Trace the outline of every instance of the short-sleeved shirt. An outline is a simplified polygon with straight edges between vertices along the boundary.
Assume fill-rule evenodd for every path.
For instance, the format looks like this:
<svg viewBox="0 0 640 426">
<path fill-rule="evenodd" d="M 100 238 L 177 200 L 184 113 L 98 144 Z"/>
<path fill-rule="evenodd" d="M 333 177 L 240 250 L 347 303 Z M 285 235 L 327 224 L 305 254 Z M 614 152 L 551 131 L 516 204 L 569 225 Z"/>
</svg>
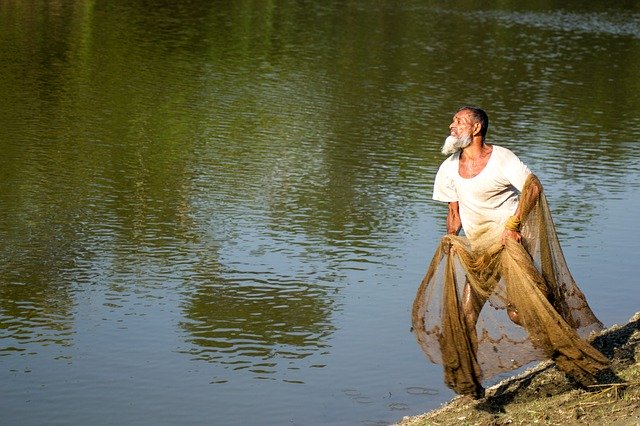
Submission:
<svg viewBox="0 0 640 426">
<path fill-rule="evenodd" d="M 494 145 L 492 153 L 485 167 L 479 174 L 472 178 L 462 178 L 459 173 L 459 161 L 461 151 L 454 153 L 443 162 L 437 173 L 434 184 L 433 199 L 445 202 L 458 202 L 461 221 L 465 235 L 472 241 L 489 232 L 496 235 L 502 231 L 505 222 L 515 211 L 518 204 L 520 193 L 528 176 L 531 172 L 510 149 Z"/>
</svg>

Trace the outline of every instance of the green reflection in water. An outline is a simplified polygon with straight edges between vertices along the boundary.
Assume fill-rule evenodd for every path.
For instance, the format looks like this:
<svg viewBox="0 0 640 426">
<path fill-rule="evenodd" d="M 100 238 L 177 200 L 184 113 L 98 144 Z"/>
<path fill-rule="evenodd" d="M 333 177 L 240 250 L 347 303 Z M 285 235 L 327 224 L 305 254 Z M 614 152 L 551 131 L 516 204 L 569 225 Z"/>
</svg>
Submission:
<svg viewBox="0 0 640 426">
<path fill-rule="evenodd" d="M 349 299 L 354 281 L 365 281 L 369 303 L 393 324 L 406 308 L 376 297 L 376 290 L 415 279 L 416 271 L 394 276 L 401 255 L 420 238 L 420 259 L 438 237 L 444 208 L 429 200 L 432 179 L 441 158 L 438 153 L 452 113 L 462 103 L 478 103 L 490 111 L 490 140 L 513 148 L 543 178 L 562 235 L 580 239 L 598 218 L 608 200 L 624 196 L 640 179 L 637 145 L 640 103 L 638 10 L 634 5 L 547 1 L 528 6 L 519 2 L 318 2 L 302 1 L 166 2 L 82 1 L 4 1 L 0 3 L 0 129 L 0 355 L 39 354 L 50 344 L 66 348 L 82 345 L 79 320 L 98 323 L 112 311 L 140 310 L 139 295 L 170 305 L 176 330 L 154 330 L 172 343 L 165 349 L 213 368 L 249 370 L 253 377 L 291 378 L 282 372 L 324 363 L 338 331 L 347 334 L 355 358 L 366 359 L 371 341 L 359 341 L 335 319 L 342 311 L 355 315 L 363 301 Z M 307 383 L 308 377 L 300 372 L 295 381 Z M 429 235 L 415 235 L 422 224 Z M 81 359 L 82 347 L 70 355 Z M 405 367 L 411 373 L 423 365 Z M 376 381 L 371 388 L 388 386 Z"/>
</svg>

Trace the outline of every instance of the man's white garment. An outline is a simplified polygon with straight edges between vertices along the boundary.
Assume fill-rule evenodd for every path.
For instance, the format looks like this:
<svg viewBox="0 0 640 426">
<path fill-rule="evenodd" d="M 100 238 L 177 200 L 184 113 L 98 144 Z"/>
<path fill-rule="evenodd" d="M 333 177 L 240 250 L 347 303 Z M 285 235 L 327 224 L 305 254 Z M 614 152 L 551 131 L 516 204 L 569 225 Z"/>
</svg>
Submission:
<svg viewBox="0 0 640 426">
<path fill-rule="evenodd" d="M 445 202 L 459 202 L 460 217 L 464 232 L 471 242 L 478 240 L 481 236 L 496 237 L 500 235 L 509 216 L 513 215 L 517 207 L 520 193 L 528 176 L 531 172 L 511 150 L 494 145 L 491 155 L 485 167 L 479 174 L 472 178 L 462 178 L 459 173 L 459 162 L 461 151 L 454 153 L 443 162 L 437 173 L 434 184 L 433 199 Z"/>
</svg>

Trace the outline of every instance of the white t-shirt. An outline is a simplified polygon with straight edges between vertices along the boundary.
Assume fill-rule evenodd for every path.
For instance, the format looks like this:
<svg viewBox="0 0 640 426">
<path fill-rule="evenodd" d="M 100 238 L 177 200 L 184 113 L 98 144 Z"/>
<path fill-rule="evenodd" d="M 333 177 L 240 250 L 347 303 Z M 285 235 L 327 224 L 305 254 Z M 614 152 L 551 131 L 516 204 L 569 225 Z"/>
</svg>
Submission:
<svg viewBox="0 0 640 426">
<path fill-rule="evenodd" d="M 461 151 L 454 153 L 442 163 L 437 173 L 434 184 L 433 199 L 445 202 L 458 202 L 461 221 L 465 235 L 472 241 L 489 232 L 494 235 L 501 233 L 506 221 L 516 210 L 520 193 L 528 176 L 531 172 L 511 150 L 493 144 L 492 153 L 485 167 L 479 174 L 472 178 L 462 178 L 459 173 L 459 160 Z"/>
</svg>

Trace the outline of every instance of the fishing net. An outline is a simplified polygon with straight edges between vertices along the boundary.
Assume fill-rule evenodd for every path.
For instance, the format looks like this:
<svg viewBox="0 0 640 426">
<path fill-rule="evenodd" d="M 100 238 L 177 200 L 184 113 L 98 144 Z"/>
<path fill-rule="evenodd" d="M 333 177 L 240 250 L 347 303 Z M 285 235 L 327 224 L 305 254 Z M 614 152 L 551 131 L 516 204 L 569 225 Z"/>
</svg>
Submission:
<svg viewBox="0 0 640 426">
<path fill-rule="evenodd" d="M 602 330 L 602 324 L 595 316 L 569 271 L 556 234 L 545 196 L 542 192 L 539 197 L 528 205 L 521 204 L 523 244 L 510 239 L 503 244 L 500 237 L 503 228 L 497 229 L 472 242 L 465 237 L 450 235 L 443 237 L 417 293 L 413 306 L 412 317 L 413 330 L 422 349 L 431 361 L 443 365 L 446 384 L 458 394 L 480 395 L 483 390 L 481 382 L 501 372 L 515 369 L 535 360 L 553 359 L 560 368 L 584 386 L 596 383 L 594 375 L 608 366 L 608 359 L 584 340 L 592 331 Z M 530 175 L 522 192 L 533 182 L 540 183 L 534 175 Z"/>
</svg>

